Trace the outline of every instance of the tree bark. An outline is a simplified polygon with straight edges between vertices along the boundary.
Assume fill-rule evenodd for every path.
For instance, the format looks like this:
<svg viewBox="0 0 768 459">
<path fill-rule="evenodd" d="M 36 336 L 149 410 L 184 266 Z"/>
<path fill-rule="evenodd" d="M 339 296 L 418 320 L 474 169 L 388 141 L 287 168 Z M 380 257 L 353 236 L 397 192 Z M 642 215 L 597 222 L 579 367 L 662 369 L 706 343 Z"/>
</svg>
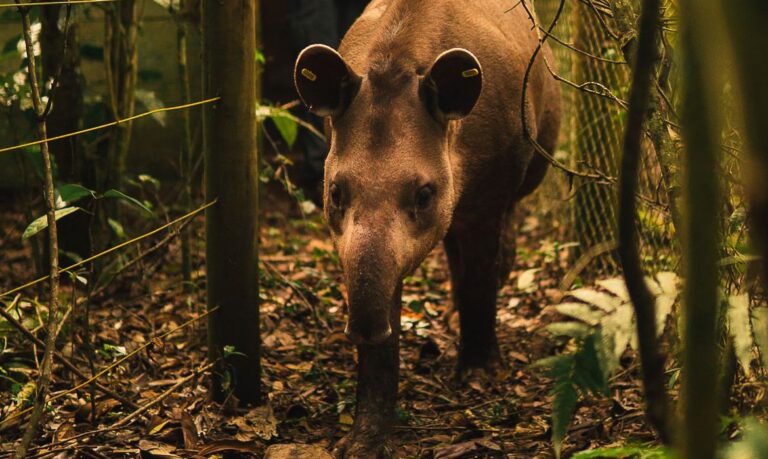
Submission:
<svg viewBox="0 0 768 459">
<path fill-rule="evenodd" d="M 109 92 L 109 109 L 114 120 L 124 119 L 133 115 L 135 108 L 135 92 L 138 74 L 138 50 L 139 6 L 137 0 L 123 0 L 107 7 L 105 22 L 105 64 L 106 76 Z M 126 163 L 132 131 L 132 122 L 115 125 L 110 141 L 103 179 L 103 191 L 109 188 L 120 189 L 126 172 Z"/>
<path fill-rule="evenodd" d="M 204 70 L 203 81 L 205 97 L 221 97 L 220 102 L 204 109 L 204 147 L 206 166 L 206 196 L 208 201 L 217 200 L 217 204 L 206 212 L 206 244 L 208 308 L 220 307 L 209 318 L 209 354 L 212 362 L 217 362 L 218 370 L 214 374 L 213 389 L 215 399 L 222 400 L 230 388 L 224 383 L 232 381 L 235 396 L 242 401 L 253 404 L 260 402 L 260 359 L 258 257 L 258 184 L 257 127 L 255 111 L 258 82 L 256 64 L 257 0 L 226 1 L 218 0 L 203 0 Z"/>
<path fill-rule="evenodd" d="M 36 384 L 34 407 L 20 445 L 16 450 L 15 457 L 20 459 L 26 456 L 26 452 L 32 440 L 36 436 L 38 427 L 43 416 L 52 376 L 53 358 L 57 333 L 57 317 L 59 309 L 59 257 L 57 227 L 55 214 L 56 210 L 54 180 L 51 155 L 47 141 L 40 145 L 43 160 L 44 178 L 44 192 L 48 229 L 48 246 L 50 277 L 48 293 L 49 297 L 48 314 L 46 325 L 45 349 Z M 23 35 L 27 54 L 27 66 L 34 111 L 37 118 L 37 124 L 38 134 L 41 140 L 46 140 L 48 136 L 43 104 L 41 98 L 36 66 L 36 60 L 30 22 L 29 11 L 27 7 L 18 7 L 21 15 Z"/>
<path fill-rule="evenodd" d="M 626 283 L 635 310 L 646 402 L 646 415 L 664 443 L 669 444 L 671 435 L 668 426 L 668 399 L 665 386 L 664 363 L 656 333 L 656 316 L 655 299 L 646 285 L 641 263 L 636 232 L 638 175 L 644 135 L 644 130 L 658 55 L 657 41 L 660 30 L 660 0 L 644 0 L 643 4 L 634 73 L 630 96 L 628 118 L 625 132 L 621 172 L 619 218 L 619 253 Z"/>
<path fill-rule="evenodd" d="M 83 102 L 83 78 L 80 65 L 78 23 L 72 11 L 67 12 L 68 18 L 62 30 L 62 5 L 42 6 L 41 13 L 42 32 L 40 36 L 43 81 L 55 81 L 56 85 L 51 90 L 51 109 L 46 118 L 49 136 L 54 137 L 59 135 L 77 131 L 82 128 Z M 52 156 L 56 159 L 59 180 L 65 183 L 78 183 L 92 189 L 96 187 L 95 178 L 91 163 L 84 159 L 82 145 L 78 137 L 51 142 L 49 146 Z M 60 244 L 60 251 L 74 253 L 86 258 L 92 253 L 88 231 L 92 218 L 88 212 L 79 212 L 59 222 Z"/>
</svg>

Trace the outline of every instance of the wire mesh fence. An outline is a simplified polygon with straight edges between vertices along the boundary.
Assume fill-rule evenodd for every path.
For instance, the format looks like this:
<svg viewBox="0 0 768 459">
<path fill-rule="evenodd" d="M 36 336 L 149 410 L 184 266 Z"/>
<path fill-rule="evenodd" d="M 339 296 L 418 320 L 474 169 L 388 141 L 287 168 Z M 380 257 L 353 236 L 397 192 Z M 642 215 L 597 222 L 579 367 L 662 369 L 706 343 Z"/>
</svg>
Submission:
<svg viewBox="0 0 768 459">
<path fill-rule="evenodd" d="M 557 61 L 553 66 L 562 82 L 564 115 L 558 157 L 575 169 L 596 170 L 608 177 L 617 178 L 621 154 L 626 100 L 631 77 L 630 67 L 624 59 L 619 37 L 614 32 L 616 26 L 610 2 L 566 0 L 560 17 L 549 41 Z M 581 277 L 586 279 L 619 273 L 620 266 L 616 251 L 617 229 L 616 225 L 618 181 L 607 183 L 579 179 L 569 180 L 562 173 L 552 172 L 544 186 L 544 199 L 560 199 L 556 218 L 569 228 L 569 238 L 579 244 L 576 253 L 581 267 Z M 638 229 L 642 260 L 648 272 L 674 269 L 679 259 L 674 241 L 674 228 L 662 167 L 656 151 L 648 141 L 643 155 L 638 208 Z M 551 24 L 562 0 L 537 0 L 536 7 L 544 28 Z"/>
</svg>

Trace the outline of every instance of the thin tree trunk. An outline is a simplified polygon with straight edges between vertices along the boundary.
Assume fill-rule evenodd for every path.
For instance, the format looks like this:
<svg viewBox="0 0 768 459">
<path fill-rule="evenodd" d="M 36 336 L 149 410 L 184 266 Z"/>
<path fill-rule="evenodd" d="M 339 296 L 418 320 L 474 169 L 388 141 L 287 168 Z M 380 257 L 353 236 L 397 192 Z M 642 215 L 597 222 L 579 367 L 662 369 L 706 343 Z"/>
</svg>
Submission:
<svg viewBox="0 0 768 459">
<path fill-rule="evenodd" d="M 257 0 L 225 1 L 203 0 L 204 65 L 204 97 L 221 97 L 217 105 L 205 107 L 205 131 L 204 148 L 206 164 L 206 199 L 218 203 L 206 212 L 206 248 L 208 308 L 220 307 L 217 311 L 209 316 L 209 345 L 210 361 L 218 363 L 219 370 L 214 373 L 214 398 L 222 400 L 230 388 L 239 400 L 249 403 L 260 402 L 260 358 L 258 258 L 258 182 L 257 139 L 255 109 L 257 91 L 256 48 Z M 227 373 L 235 387 L 225 387 Z"/>
<path fill-rule="evenodd" d="M 67 12 L 67 19 L 62 30 L 61 25 L 62 4 L 41 7 L 42 32 L 40 36 L 43 81 L 55 81 L 56 85 L 50 90 L 51 109 L 46 119 L 49 136 L 54 137 L 59 135 L 76 131 L 82 127 L 83 101 L 83 79 L 80 67 L 80 60 L 78 32 L 79 28 L 78 23 L 71 10 Z M 59 180 L 68 183 L 78 183 L 90 188 L 95 188 L 94 174 L 85 171 L 93 167 L 92 163 L 85 161 L 81 141 L 77 137 L 50 142 L 50 150 L 57 163 Z M 60 251 L 75 253 L 85 258 L 92 253 L 88 233 L 92 215 L 87 212 L 79 212 L 59 222 L 60 244 Z"/>
<path fill-rule="evenodd" d="M 56 320 L 59 308 L 59 283 L 58 238 L 55 214 L 55 193 L 51 154 L 47 143 L 42 143 L 41 150 L 43 159 L 44 177 L 44 193 L 47 210 L 49 264 L 50 268 L 49 295 L 49 308 L 46 323 L 46 334 L 44 355 L 42 360 L 35 394 L 34 407 L 28 424 L 23 436 L 22 441 L 16 452 L 15 458 L 23 458 L 32 440 L 35 436 L 44 412 L 46 399 L 51 381 L 52 365 L 55 348 L 57 325 Z M 45 108 L 41 100 L 31 30 L 28 7 L 18 7 L 22 20 L 23 34 L 26 48 L 28 72 L 34 110 L 38 118 L 37 126 L 40 139 L 44 140 L 48 138 L 46 123 L 43 113 Z"/>
<path fill-rule="evenodd" d="M 180 166 L 182 182 L 182 205 L 185 212 L 192 211 L 192 186 L 193 174 L 191 114 L 188 110 L 183 110 L 181 114 L 183 125 L 183 133 L 180 148 Z M 190 80 L 188 60 L 188 27 L 187 2 L 182 0 L 177 15 L 177 44 L 179 79 L 183 105 L 191 102 Z M 181 235 L 182 269 L 184 285 L 184 291 L 188 293 L 192 292 L 192 275 L 191 242 L 189 229 L 184 228 Z"/>
<path fill-rule="evenodd" d="M 625 133 L 621 175 L 619 217 L 619 252 L 625 279 L 635 310 L 646 402 L 646 415 L 664 443 L 669 444 L 671 435 L 668 425 L 668 400 L 665 386 L 664 369 L 664 359 L 660 351 L 656 331 L 656 316 L 655 299 L 646 285 L 640 259 L 636 227 L 637 209 L 636 196 L 644 130 L 658 55 L 657 41 L 660 30 L 660 0 L 644 0 L 640 23 L 638 46 L 626 129 Z"/>
<path fill-rule="evenodd" d="M 137 0 L 122 0 L 106 8 L 105 29 L 105 64 L 111 115 L 116 120 L 133 116 L 135 108 L 135 94 L 138 72 L 138 48 L 137 44 L 138 32 L 139 8 Z M 132 132 L 132 122 L 120 124 L 113 129 L 113 136 L 109 145 L 106 169 L 104 171 L 103 188 L 121 188 L 126 169 L 126 163 Z"/>
<path fill-rule="evenodd" d="M 721 126 L 718 117 L 718 99 L 722 86 L 715 80 L 722 72 L 716 58 L 720 56 L 717 21 L 720 13 L 714 0 L 680 0 L 680 43 L 682 58 L 681 72 L 683 137 L 685 142 L 684 165 L 685 174 L 683 187 L 686 206 L 685 224 L 683 230 L 685 276 L 686 284 L 684 298 L 684 365 L 682 395 L 683 400 L 681 433 L 682 459 L 714 459 L 717 440 L 719 403 L 718 382 L 719 351 L 718 346 L 718 276 L 719 240 L 718 235 L 720 207 L 718 167 Z"/>
</svg>

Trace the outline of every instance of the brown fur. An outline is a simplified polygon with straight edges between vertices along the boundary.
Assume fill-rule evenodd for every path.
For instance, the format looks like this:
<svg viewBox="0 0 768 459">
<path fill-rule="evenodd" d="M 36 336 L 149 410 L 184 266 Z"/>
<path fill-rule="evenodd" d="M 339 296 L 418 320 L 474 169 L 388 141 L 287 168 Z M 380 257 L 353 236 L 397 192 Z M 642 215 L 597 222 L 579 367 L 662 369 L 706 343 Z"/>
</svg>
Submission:
<svg viewBox="0 0 768 459">
<path fill-rule="evenodd" d="M 499 279 L 506 279 L 514 252 L 514 235 L 509 226 L 516 202 L 539 186 L 548 164 L 524 138 L 520 112 L 523 76 L 538 39 L 522 6 L 506 13 L 514 2 L 503 0 L 374 0 L 344 38 L 339 53 L 360 80 L 349 106 L 330 120 L 331 147 L 326 166 L 325 208 L 343 266 L 349 294 L 350 318 L 347 329 L 361 340 L 357 414 L 353 431 L 340 445 L 336 454 L 347 457 L 366 457 L 383 452 L 396 404 L 398 339 L 401 283 L 440 241 L 444 240 L 451 271 L 454 302 L 460 313 L 461 333 L 458 368 L 460 373 L 475 367 L 492 372 L 501 362 L 494 330 L 496 298 Z M 427 111 L 420 85 L 437 57 L 451 48 L 464 48 L 476 56 L 482 68 L 483 86 L 479 100 L 467 118 L 441 123 Z M 540 144 L 551 151 L 556 143 L 560 121 L 560 93 L 540 57 L 531 74 L 528 93 L 530 129 Z M 424 210 L 416 210 L 414 197 L 424 185 L 434 188 L 434 203 Z M 344 198 L 340 206 L 332 204 L 331 186 Z M 552 61 L 550 49 L 543 52 Z"/>
</svg>

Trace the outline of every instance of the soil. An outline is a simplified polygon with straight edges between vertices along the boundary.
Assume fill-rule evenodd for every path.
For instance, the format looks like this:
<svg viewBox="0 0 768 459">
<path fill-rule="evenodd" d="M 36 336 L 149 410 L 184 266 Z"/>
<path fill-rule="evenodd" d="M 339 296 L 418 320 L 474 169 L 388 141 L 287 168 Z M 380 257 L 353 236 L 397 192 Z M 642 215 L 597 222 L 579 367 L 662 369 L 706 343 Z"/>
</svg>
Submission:
<svg viewBox="0 0 768 459">
<path fill-rule="evenodd" d="M 170 388 L 170 394 L 120 429 L 109 429 L 135 410 L 97 393 L 94 399 L 89 386 L 70 392 L 79 382 L 65 367 L 56 364 L 50 409 L 32 453 L 37 457 L 115 457 L 261 457 L 269 444 L 309 443 L 329 450 L 349 429 L 354 415 L 355 349 L 342 335 L 345 316 L 340 270 L 318 211 L 302 219 L 290 199 L 274 190 L 268 194 L 261 233 L 261 331 L 263 339 L 263 391 L 267 406 L 259 408 L 244 407 L 231 396 L 223 405 L 210 401 L 207 387 L 209 373 L 201 370 L 206 362 L 203 227 L 201 216 L 190 224 L 194 240 L 194 291 L 186 294 L 181 278 L 179 238 L 142 257 L 136 264 L 117 274 L 107 289 L 91 298 L 88 325 L 84 303 L 74 307 L 60 336 L 59 350 L 88 375 L 145 346 L 98 380 L 139 406 L 158 400 Z M 499 295 L 498 334 L 507 369 L 495 380 L 473 380 L 461 388 L 452 383 L 457 337 L 454 318 L 450 311 L 450 286 L 444 252 L 438 247 L 404 286 L 398 421 L 393 437 L 400 457 L 497 457 L 528 458 L 551 457 L 551 381 L 531 364 L 561 351 L 564 345 L 542 331 L 543 326 L 559 318 L 550 307 L 562 297 L 557 284 L 570 266 L 569 248 L 561 248 L 565 232 L 545 224 L 523 208 L 520 212 L 517 266 Z M 654 436 L 645 422 L 636 358 L 628 353 L 607 397 L 589 397 L 580 405 L 564 446 L 564 456 L 596 446 L 654 441 Z M 43 354 L 4 323 L 0 325 L 0 427 L 0 451 L 12 452 L 27 417 L 16 417 L 37 373 L 35 359 Z M 5 202 L 0 229 L 0 288 L 3 292 L 34 277 L 29 243 L 20 239 L 26 221 L 20 205 Z M 40 321 L 48 310 L 32 288 L 17 298 L 2 298 L 41 337 Z M 163 233 L 108 259 L 114 269 L 163 239 Z M 64 291 L 70 301 L 72 290 L 81 299 L 88 289 L 66 277 Z M 157 223 L 138 220 L 125 226 L 129 234 L 139 234 Z M 180 327 L 179 331 L 161 338 L 164 333 Z"/>
</svg>

